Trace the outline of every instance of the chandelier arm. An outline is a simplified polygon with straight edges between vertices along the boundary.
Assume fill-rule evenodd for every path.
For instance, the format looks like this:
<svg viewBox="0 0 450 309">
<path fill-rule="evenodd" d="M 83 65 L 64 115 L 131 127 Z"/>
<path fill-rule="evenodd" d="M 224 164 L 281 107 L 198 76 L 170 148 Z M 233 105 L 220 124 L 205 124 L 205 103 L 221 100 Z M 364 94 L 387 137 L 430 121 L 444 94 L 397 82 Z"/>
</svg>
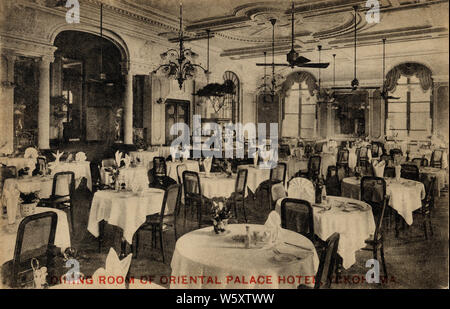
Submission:
<svg viewBox="0 0 450 309">
<path fill-rule="evenodd" d="M 170 64 L 163 64 L 161 65 L 156 69 L 151 72 L 156 73 L 157 73 L 157 71 L 164 67 L 170 67 Z"/>
</svg>

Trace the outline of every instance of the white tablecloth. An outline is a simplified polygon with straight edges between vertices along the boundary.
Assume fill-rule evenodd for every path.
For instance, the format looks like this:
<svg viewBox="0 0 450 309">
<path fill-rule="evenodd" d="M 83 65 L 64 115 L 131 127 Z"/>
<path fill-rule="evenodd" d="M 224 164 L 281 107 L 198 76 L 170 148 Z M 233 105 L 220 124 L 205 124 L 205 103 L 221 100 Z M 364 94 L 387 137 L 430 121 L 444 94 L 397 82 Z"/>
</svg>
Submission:
<svg viewBox="0 0 450 309">
<path fill-rule="evenodd" d="M 34 167 L 37 161 L 35 160 L 37 159 L 29 158 L 23 158 L 17 157 L 19 158 L 0 157 L 0 163 L 4 164 L 8 166 L 16 166 L 17 170 L 18 171 L 26 167 L 32 166 Z"/>
<path fill-rule="evenodd" d="M 147 215 L 155 214 L 160 212 L 164 195 L 164 190 L 150 188 L 144 191 L 142 195 L 137 195 L 128 191 L 117 192 L 112 190 L 97 191 L 94 196 L 91 207 L 88 223 L 88 231 L 96 237 L 100 236 L 98 223 L 103 220 L 107 221 L 109 224 L 117 226 L 123 229 L 123 236 L 126 241 L 131 244 L 134 234 L 137 230 L 146 220 Z"/>
<path fill-rule="evenodd" d="M 366 246 L 365 241 L 375 232 L 375 222 L 370 205 L 354 199 L 332 196 L 327 196 L 327 202 L 331 209 L 323 212 L 322 208 L 313 207 L 314 229 L 315 234 L 324 241 L 334 233 L 336 232 L 340 234 L 338 253 L 343 258 L 343 267 L 347 269 L 353 265 L 356 261 L 355 253 Z M 336 206 L 347 202 L 357 203 L 366 209 L 363 211 L 355 211 L 347 212 Z M 280 213 L 282 198 L 276 203 L 276 211 Z"/>
<path fill-rule="evenodd" d="M 272 249 L 256 248 L 244 249 L 244 243 L 231 240 L 234 235 L 245 235 L 245 224 L 227 225 L 231 233 L 223 235 L 215 235 L 212 226 L 190 232 L 184 235 L 177 241 L 171 263 L 172 275 L 181 279 L 171 284 L 171 288 L 197 289 L 202 288 L 225 289 L 259 289 L 296 288 L 300 284 L 306 284 L 313 287 L 312 278 L 317 272 L 319 261 L 314 246 L 310 240 L 300 234 L 283 229 L 280 238 L 281 244 L 276 247 L 280 252 L 293 254 L 303 258 L 299 260 L 295 260 L 287 263 L 277 262 L 274 258 L 275 254 Z M 256 277 L 261 276 L 270 276 L 271 282 L 265 281 L 260 284 L 246 284 L 242 281 L 250 282 L 252 276 Z M 263 231 L 264 225 L 248 225 L 251 231 Z M 282 243 L 287 242 L 311 249 L 312 253 L 293 246 Z M 303 276 L 300 281 L 288 282 L 289 276 L 295 280 L 297 276 Z M 198 278 L 197 282 L 189 281 L 190 276 Z M 207 283 L 208 277 L 212 277 L 213 283 Z M 227 276 L 232 276 L 231 280 L 227 283 Z M 181 281 L 184 275 L 187 280 L 186 282 Z M 199 277 L 204 276 L 203 284 Z M 235 281 L 238 276 L 241 283 Z M 278 280 L 285 278 L 285 282 Z"/>
<path fill-rule="evenodd" d="M 430 167 L 421 167 L 420 169 L 420 173 L 427 176 L 428 177 L 436 177 L 436 183 L 435 192 L 436 196 L 440 196 L 440 190 L 442 190 L 448 182 L 448 175 L 447 170 L 443 169 L 436 168 Z"/>
<path fill-rule="evenodd" d="M 1 246 L 0 255 L 0 266 L 7 261 L 13 259 L 16 239 L 17 235 L 18 228 L 21 220 L 11 225 L 5 220 L 0 219 L 0 242 Z M 50 211 L 56 212 L 58 217 L 58 221 L 56 229 L 55 241 L 55 245 L 60 248 L 61 248 L 63 252 L 66 248 L 71 246 L 69 227 L 66 213 L 64 211 L 51 208 L 43 207 L 36 207 L 35 214 Z"/>
<path fill-rule="evenodd" d="M 264 181 L 269 179 L 270 177 L 270 169 L 261 169 L 258 167 L 255 168 L 253 165 L 239 165 L 237 170 L 242 169 L 247 169 L 248 171 L 247 182 L 247 186 L 252 192 L 256 192 L 256 190 L 260 184 Z"/>
<path fill-rule="evenodd" d="M 337 161 L 336 155 L 327 153 L 320 154 L 322 159 L 321 162 L 321 173 L 322 177 L 326 178 L 328 166 L 332 165 L 336 165 L 336 159 Z"/>
<path fill-rule="evenodd" d="M 299 170 L 304 171 L 308 170 L 308 160 L 306 159 L 297 159 L 292 157 L 288 159 L 290 160 L 284 161 L 279 161 L 287 164 L 287 169 L 286 180 L 288 180 L 292 178 Z"/>
<path fill-rule="evenodd" d="M 408 225 L 413 224 L 413 219 L 412 212 L 422 207 L 421 201 L 425 196 L 425 189 L 422 183 L 415 181 L 401 178 L 400 182 L 398 182 L 393 178 L 385 178 L 386 182 L 386 193 L 389 197 L 389 205 L 399 213 L 405 220 Z M 341 188 L 342 196 L 348 197 L 356 199 L 360 199 L 360 185 L 361 179 L 357 179 L 354 177 L 350 177 L 342 179 Z"/>
<path fill-rule="evenodd" d="M 83 176 L 87 179 L 87 185 L 90 190 L 92 190 L 92 181 L 90 167 L 90 161 L 83 161 L 81 162 L 59 162 L 56 166 L 54 162 L 50 162 L 52 172 L 52 176 L 53 175 L 58 172 L 72 171 L 75 175 L 75 184 L 77 188 Z"/>
<path fill-rule="evenodd" d="M 179 161 L 174 162 L 170 161 L 166 161 L 167 171 L 167 176 L 178 182 L 177 166 L 184 164 L 186 165 L 187 170 L 197 172 L 197 174 L 200 170 L 198 161 L 192 160 L 184 160 L 183 162 Z M 182 175 L 179 176 L 182 177 Z"/>
<path fill-rule="evenodd" d="M 132 161 L 137 162 L 137 159 L 139 159 L 140 163 L 148 169 L 151 169 L 153 165 L 153 158 L 156 157 L 160 156 L 160 154 L 159 150 L 155 150 L 157 151 L 133 151 L 129 153 Z"/>
<path fill-rule="evenodd" d="M 52 189 L 53 177 L 49 176 L 35 176 L 31 177 L 27 176 L 23 178 L 9 178 L 5 180 L 3 188 L 1 203 L 6 206 L 7 210 L 8 222 L 11 224 L 16 221 L 16 216 L 20 214 L 19 208 L 20 204 L 19 201 L 20 193 L 25 193 L 38 192 L 39 198 L 48 198 L 51 194 Z M 57 192 L 61 192 L 61 190 L 57 188 Z M 59 183 L 63 186 L 62 182 Z"/>
<path fill-rule="evenodd" d="M 211 173 L 208 175 L 203 172 L 199 174 L 203 195 L 209 198 L 219 197 L 223 197 L 227 198 L 231 196 L 235 189 L 236 176 L 229 177 L 225 174 L 219 173 Z"/>
</svg>

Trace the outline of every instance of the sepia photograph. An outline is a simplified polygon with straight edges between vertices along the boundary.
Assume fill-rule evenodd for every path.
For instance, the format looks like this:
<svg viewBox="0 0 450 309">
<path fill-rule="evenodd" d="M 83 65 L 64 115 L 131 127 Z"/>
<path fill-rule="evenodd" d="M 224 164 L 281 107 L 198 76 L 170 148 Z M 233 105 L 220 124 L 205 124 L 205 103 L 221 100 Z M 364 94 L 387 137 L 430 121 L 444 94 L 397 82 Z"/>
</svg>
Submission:
<svg viewBox="0 0 450 309">
<path fill-rule="evenodd" d="M 75 290 L 96 289 L 151 290 L 158 299 L 170 294 L 167 303 L 203 306 L 230 304 L 276 304 L 282 300 L 281 293 L 300 296 L 303 290 L 372 290 L 449 290 L 449 0 L 0 0 L 0 290 Z"/>
</svg>

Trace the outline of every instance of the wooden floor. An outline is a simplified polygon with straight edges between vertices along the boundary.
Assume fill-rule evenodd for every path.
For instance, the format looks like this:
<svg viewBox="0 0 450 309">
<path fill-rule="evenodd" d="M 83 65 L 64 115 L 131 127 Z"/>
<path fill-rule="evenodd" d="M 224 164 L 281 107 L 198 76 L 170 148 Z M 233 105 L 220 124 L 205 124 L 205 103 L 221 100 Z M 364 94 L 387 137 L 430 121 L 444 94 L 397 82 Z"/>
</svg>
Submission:
<svg viewBox="0 0 450 309">
<path fill-rule="evenodd" d="M 385 233 L 385 255 L 389 276 L 381 285 L 367 284 L 364 279 L 368 268 L 364 267 L 367 260 L 371 258 L 371 252 L 359 250 L 356 255 L 356 262 L 351 268 L 344 270 L 339 283 L 333 283 L 332 288 L 359 289 L 378 289 L 382 288 L 393 289 L 423 288 L 427 289 L 448 287 L 448 219 L 449 215 L 448 204 L 448 193 L 443 193 L 437 200 L 436 206 L 432 219 L 434 230 L 434 237 L 426 241 L 418 219 L 411 227 L 401 231 L 399 238 L 395 238 L 393 229 Z M 109 249 L 112 245 L 119 253 L 121 229 L 107 225 L 105 229 L 105 240 L 102 252 L 98 254 L 98 244 L 95 238 L 86 231 L 87 219 L 91 197 L 81 193 L 78 197 L 79 208 L 78 227 L 86 232 L 78 233 L 73 245 L 79 250 L 79 257 L 81 272 L 87 275 L 92 275 L 97 268 L 104 267 L 104 262 Z M 130 275 L 136 278 L 151 276 L 158 281 L 161 276 L 170 276 L 171 272 L 170 263 L 175 244 L 173 230 L 165 232 L 166 252 L 166 264 L 162 264 L 159 249 L 151 249 L 150 244 L 151 237 L 150 232 L 142 232 L 138 258 L 132 260 Z M 248 217 L 250 223 L 264 223 L 269 211 L 268 207 L 262 206 L 256 199 L 248 198 Z M 191 220 L 188 213 L 187 225 L 184 230 L 182 224 L 178 225 L 179 235 L 197 229 L 197 223 Z M 163 286 L 169 286 L 162 281 Z M 238 221 L 242 221 L 240 216 Z"/>
</svg>

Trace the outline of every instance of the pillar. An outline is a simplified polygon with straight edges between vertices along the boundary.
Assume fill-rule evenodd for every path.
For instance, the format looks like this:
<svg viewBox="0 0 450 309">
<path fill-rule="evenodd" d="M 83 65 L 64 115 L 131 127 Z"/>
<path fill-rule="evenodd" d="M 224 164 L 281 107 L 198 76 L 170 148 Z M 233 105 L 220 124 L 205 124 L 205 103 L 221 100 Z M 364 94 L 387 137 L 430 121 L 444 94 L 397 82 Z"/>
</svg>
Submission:
<svg viewBox="0 0 450 309">
<path fill-rule="evenodd" d="M 126 84 L 124 100 L 125 100 L 124 105 L 124 144 L 133 144 L 133 74 L 129 71 L 126 75 Z"/>
<path fill-rule="evenodd" d="M 39 149 L 49 149 L 50 147 L 49 143 L 50 139 L 50 65 L 51 61 L 49 57 L 43 57 L 39 62 L 39 97 L 38 120 L 38 145 Z"/>
</svg>

